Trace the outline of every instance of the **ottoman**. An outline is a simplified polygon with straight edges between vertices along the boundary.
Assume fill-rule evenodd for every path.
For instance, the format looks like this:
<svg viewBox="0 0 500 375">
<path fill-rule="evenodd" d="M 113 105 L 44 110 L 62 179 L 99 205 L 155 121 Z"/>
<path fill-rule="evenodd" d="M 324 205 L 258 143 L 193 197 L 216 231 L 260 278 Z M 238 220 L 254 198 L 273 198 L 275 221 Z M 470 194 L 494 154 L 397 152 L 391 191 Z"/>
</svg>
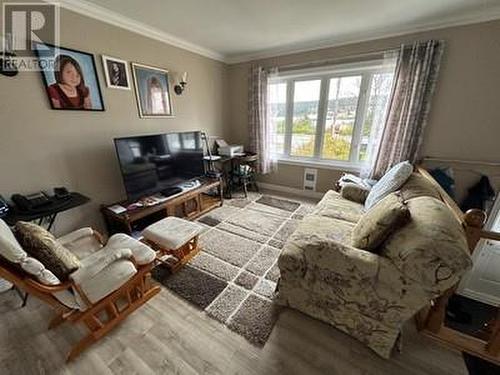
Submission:
<svg viewBox="0 0 500 375">
<path fill-rule="evenodd" d="M 176 217 L 167 217 L 145 228 L 143 232 L 143 241 L 154 249 L 157 253 L 157 259 L 168 266 L 172 272 L 176 271 L 190 260 L 199 252 L 198 239 L 199 234 L 203 231 L 203 226 L 190 221 Z"/>
</svg>

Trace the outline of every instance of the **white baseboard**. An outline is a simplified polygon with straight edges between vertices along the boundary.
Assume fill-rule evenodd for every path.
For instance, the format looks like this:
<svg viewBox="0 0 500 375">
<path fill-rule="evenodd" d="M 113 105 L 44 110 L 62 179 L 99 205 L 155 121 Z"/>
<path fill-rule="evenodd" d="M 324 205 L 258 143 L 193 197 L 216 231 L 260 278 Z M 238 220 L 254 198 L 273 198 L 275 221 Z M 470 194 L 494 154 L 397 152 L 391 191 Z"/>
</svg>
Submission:
<svg viewBox="0 0 500 375">
<path fill-rule="evenodd" d="M 292 194 L 306 197 L 310 198 L 321 199 L 325 193 L 323 192 L 310 191 L 301 189 L 294 188 L 282 185 L 272 184 L 267 183 L 257 182 L 259 188 L 270 190 Z"/>
</svg>

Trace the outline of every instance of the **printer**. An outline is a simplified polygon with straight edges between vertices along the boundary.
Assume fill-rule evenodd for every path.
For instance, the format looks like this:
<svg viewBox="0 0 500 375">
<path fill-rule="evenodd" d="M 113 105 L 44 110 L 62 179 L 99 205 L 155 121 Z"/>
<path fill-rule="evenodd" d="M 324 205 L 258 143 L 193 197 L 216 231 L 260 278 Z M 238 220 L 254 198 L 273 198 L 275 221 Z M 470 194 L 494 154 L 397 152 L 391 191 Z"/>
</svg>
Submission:
<svg viewBox="0 0 500 375">
<path fill-rule="evenodd" d="M 236 156 L 243 154 L 244 154 L 244 147 L 241 145 L 225 145 L 227 146 L 222 146 L 218 148 L 218 151 L 219 155 L 223 156 L 227 156 L 231 157 Z"/>
</svg>

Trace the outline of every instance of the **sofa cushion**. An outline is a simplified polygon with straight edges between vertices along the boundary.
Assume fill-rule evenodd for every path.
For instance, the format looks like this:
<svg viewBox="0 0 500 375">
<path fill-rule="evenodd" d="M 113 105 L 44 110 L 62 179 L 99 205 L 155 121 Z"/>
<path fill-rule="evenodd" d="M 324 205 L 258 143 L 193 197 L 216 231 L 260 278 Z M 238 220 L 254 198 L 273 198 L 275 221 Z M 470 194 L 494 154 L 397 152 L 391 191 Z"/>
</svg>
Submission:
<svg viewBox="0 0 500 375">
<path fill-rule="evenodd" d="M 291 272 L 302 274 L 305 272 L 305 254 L 316 251 L 317 244 L 327 242 L 331 243 L 348 244 L 350 243 L 351 234 L 354 224 L 346 221 L 315 215 L 307 215 L 300 223 L 292 235 L 287 241 L 278 262 L 281 270 L 285 269 Z"/>
<path fill-rule="evenodd" d="M 429 290 L 439 293 L 453 286 L 466 271 L 470 268 L 472 264 L 463 228 L 452 212 L 442 201 L 429 197 L 418 197 L 408 201 L 407 204 L 412 220 L 406 225 L 395 232 L 386 240 L 381 249 L 381 254 L 391 259 L 401 272 L 421 284 Z"/>
<path fill-rule="evenodd" d="M 399 189 L 403 185 L 413 172 L 413 166 L 408 161 L 404 161 L 393 166 L 373 187 L 367 197 L 365 203 L 365 208 L 369 209 L 375 205 L 376 203 L 389 194 Z"/>
<path fill-rule="evenodd" d="M 342 185 L 341 192 L 341 196 L 346 199 L 358 203 L 364 204 L 365 201 L 368 195 L 370 190 L 364 187 L 354 183 L 346 183 Z"/>
<path fill-rule="evenodd" d="M 364 212 L 364 207 L 363 205 L 344 198 L 338 193 L 330 189 L 324 196 L 314 209 L 312 214 L 329 218 L 337 219 L 355 223 L 360 219 Z"/>
<path fill-rule="evenodd" d="M 426 196 L 435 198 L 440 200 L 440 195 L 436 188 L 432 185 L 433 184 L 420 174 L 416 173 L 412 173 L 412 174 L 400 189 L 400 193 L 404 201 L 421 196 Z"/>
<path fill-rule="evenodd" d="M 371 251 L 375 251 L 394 231 L 407 223 L 411 217 L 407 208 L 400 195 L 396 193 L 391 193 L 380 201 L 363 215 L 357 223 L 352 232 L 352 246 Z"/>
<path fill-rule="evenodd" d="M 80 263 L 77 257 L 58 242 L 53 235 L 43 228 L 35 224 L 21 221 L 16 224 L 16 228 L 15 232 L 16 236 L 23 248 L 29 254 L 38 260 L 60 280 L 66 281 L 69 275 L 78 268 Z"/>
</svg>

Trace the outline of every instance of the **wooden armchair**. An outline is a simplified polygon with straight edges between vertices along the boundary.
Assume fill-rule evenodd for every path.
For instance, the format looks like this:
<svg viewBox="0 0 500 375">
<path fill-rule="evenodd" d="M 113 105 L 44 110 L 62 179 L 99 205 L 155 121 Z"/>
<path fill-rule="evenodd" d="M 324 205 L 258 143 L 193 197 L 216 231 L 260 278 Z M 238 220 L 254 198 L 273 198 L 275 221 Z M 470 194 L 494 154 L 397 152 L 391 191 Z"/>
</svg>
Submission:
<svg viewBox="0 0 500 375">
<path fill-rule="evenodd" d="M 71 274 L 68 281 L 60 282 L 54 277 L 48 283 L 46 277 L 40 282 L 42 273 L 46 276 L 49 271 L 40 269 L 43 265 L 27 255 L 16 240 L 5 223 L 0 219 L 0 277 L 9 281 L 17 287 L 47 303 L 55 310 L 56 315 L 49 324 L 49 329 L 59 326 L 62 322 L 83 323 L 89 332 L 69 353 L 66 361 L 71 361 L 90 345 L 100 339 L 130 314 L 150 299 L 160 291 L 160 287 L 151 285 L 150 272 L 154 264 L 155 252 L 139 241 L 123 234 L 113 235 L 106 244 L 99 233 L 89 228 L 81 229 L 59 239 L 61 243 L 80 257 L 82 266 Z M 9 246 L 10 252 L 2 251 Z M 34 263 L 38 268 L 34 272 Z"/>
</svg>

